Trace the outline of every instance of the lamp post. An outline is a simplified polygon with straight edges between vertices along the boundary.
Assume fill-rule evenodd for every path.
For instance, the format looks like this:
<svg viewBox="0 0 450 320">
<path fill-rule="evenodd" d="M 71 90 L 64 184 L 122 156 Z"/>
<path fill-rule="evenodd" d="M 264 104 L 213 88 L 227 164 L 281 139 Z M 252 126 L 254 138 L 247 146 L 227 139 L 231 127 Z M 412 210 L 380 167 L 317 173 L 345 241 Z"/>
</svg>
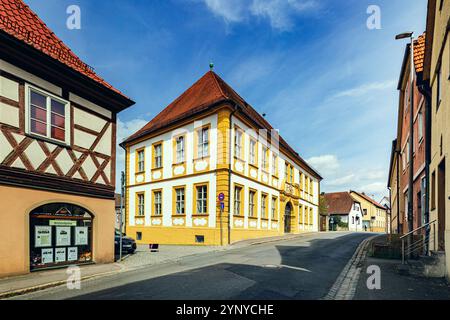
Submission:
<svg viewBox="0 0 450 320">
<path fill-rule="evenodd" d="M 413 32 L 408 32 L 397 35 L 395 39 L 398 40 L 409 38 L 410 40 L 410 82 L 411 80 L 410 89 L 410 116 L 409 151 L 409 176 L 408 199 L 408 226 L 409 232 L 413 232 L 413 191 L 414 169 L 414 158 L 413 160 L 414 152 L 414 109 L 414 82 L 415 78 L 414 76 L 415 72 L 414 59 L 414 41 Z M 412 235 L 410 235 L 407 240 L 409 247 L 412 243 Z"/>
</svg>

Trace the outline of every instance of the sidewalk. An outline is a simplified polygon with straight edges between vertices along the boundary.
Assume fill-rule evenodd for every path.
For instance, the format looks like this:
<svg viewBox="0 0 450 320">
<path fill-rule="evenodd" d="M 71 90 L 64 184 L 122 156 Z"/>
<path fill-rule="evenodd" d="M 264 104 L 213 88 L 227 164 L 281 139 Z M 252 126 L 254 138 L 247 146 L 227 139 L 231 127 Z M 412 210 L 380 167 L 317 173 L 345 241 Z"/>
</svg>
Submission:
<svg viewBox="0 0 450 320">
<path fill-rule="evenodd" d="M 67 268 L 63 268 L 61 269 L 57 269 L 32 273 L 25 275 L 0 279 L 0 299 L 6 298 L 10 296 L 19 295 L 56 286 L 65 284 L 68 278 Z M 80 266 L 81 274 L 81 280 L 86 280 L 91 278 L 104 276 L 119 272 L 123 270 L 123 267 L 117 263 L 113 263 L 109 264 L 97 264 Z"/>
<path fill-rule="evenodd" d="M 426 278 L 422 276 L 407 274 L 409 275 L 400 274 L 397 269 L 401 262 L 400 260 L 395 260 L 379 259 L 368 256 L 362 266 L 361 273 L 353 300 L 450 300 L 450 286 L 444 278 Z M 370 276 L 366 271 L 369 266 L 378 266 L 381 271 L 381 290 L 369 290 L 367 287 L 367 280 Z"/>
<path fill-rule="evenodd" d="M 171 261 L 176 261 L 188 256 L 228 250 L 236 249 L 252 245 L 295 239 L 314 234 L 313 232 L 296 235 L 292 235 L 255 239 L 240 241 L 224 247 L 202 246 L 179 246 L 161 245 L 158 252 L 150 252 L 148 246 L 144 245 L 139 245 L 135 254 L 126 256 L 123 261 L 109 264 L 97 264 L 81 266 L 81 280 L 85 280 L 97 277 L 105 276 L 120 272 L 124 272 Z M 6 298 L 65 284 L 68 277 L 66 273 L 67 268 L 58 269 L 31 273 L 26 275 L 0 279 L 0 299 Z"/>
</svg>

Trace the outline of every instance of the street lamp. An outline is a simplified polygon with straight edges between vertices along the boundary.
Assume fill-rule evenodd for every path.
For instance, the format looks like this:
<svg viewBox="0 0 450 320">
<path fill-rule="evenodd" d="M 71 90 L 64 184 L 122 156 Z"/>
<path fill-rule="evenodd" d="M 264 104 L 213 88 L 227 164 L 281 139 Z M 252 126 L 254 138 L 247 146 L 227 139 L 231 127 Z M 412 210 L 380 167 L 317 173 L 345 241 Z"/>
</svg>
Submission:
<svg viewBox="0 0 450 320">
<path fill-rule="evenodd" d="M 398 40 L 410 38 L 410 82 L 411 80 L 410 89 L 410 125 L 409 148 L 409 156 L 410 160 L 409 167 L 409 176 L 408 199 L 408 226 L 409 232 L 413 232 L 413 191 L 414 169 L 414 158 L 413 160 L 414 152 L 414 109 L 414 82 L 415 78 L 414 76 L 415 72 L 414 59 L 414 32 L 404 32 L 406 33 L 398 34 L 394 39 Z M 410 246 L 412 242 L 412 234 L 407 238 Z"/>
</svg>

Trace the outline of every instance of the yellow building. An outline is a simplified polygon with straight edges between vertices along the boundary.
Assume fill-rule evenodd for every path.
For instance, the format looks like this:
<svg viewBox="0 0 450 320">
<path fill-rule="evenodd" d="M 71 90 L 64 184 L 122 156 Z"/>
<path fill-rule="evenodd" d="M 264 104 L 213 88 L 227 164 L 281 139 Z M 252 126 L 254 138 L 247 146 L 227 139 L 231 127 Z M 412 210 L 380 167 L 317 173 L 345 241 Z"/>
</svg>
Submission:
<svg viewBox="0 0 450 320">
<path fill-rule="evenodd" d="M 356 200 L 360 202 L 363 212 L 363 227 L 366 227 L 368 232 L 386 233 L 388 229 L 387 228 L 387 209 L 376 201 L 371 198 L 365 194 L 354 191 L 350 191 L 351 194 Z"/>
<path fill-rule="evenodd" d="M 167 107 L 149 123 L 121 144 L 126 151 L 126 232 L 140 243 L 225 245 L 239 240 L 318 230 L 318 203 L 321 177 L 279 136 L 277 131 L 214 72 L 210 71 Z"/>
<path fill-rule="evenodd" d="M 430 243 L 431 247 L 442 252 L 450 248 L 450 201 L 449 196 L 450 170 L 445 169 L 450 167 L 449 159 L 450 145 L 450 131 L 449 127 L 450 119 L 450 41 L 449 37 L 450 27 L 450 1 L 430 0 L 428 4 L 426 51 L 424 66 L 424 80 L 429 83 L 431 107 L 431 142 L 430 185 L 430 222 L 437 220 L 437 231 L 434 238 Z M 450 277 L 450 255 L 446 254 L 447 277 Z"/>
</svg>

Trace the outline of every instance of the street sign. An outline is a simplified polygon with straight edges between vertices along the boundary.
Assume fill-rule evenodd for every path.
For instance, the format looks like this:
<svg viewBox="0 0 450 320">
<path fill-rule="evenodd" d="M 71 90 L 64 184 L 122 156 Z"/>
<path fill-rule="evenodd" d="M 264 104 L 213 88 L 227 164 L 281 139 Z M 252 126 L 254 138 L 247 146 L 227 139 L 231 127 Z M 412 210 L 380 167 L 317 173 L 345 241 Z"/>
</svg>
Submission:
<svg viewBox="0 0 450 320">
<path fill-rule="evenodd" d="M 225 197 L 224 193 L 220 193 L 218 196 L 219 201 L 224 201 Z"/>
<path fill-rule="evenodd" d="M 224 202 L 220 202 L 220 207 L 222 211 L 225 209 L 225 205 Z"/>
</svg>

